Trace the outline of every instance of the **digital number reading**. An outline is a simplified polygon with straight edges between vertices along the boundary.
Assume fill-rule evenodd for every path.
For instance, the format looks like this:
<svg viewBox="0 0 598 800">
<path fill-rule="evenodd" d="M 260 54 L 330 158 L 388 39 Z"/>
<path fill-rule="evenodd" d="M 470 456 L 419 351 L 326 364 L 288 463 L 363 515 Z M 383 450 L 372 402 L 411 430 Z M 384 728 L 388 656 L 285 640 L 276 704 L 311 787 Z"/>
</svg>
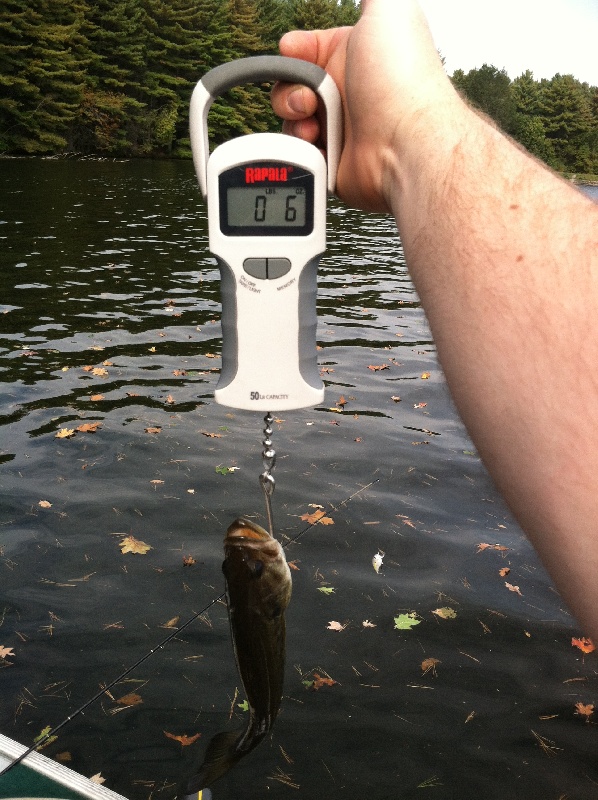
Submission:
<svg viewBox="0 0 598 800">
<path fill-rule="evenodd" d="M 305 225 L 306 217 L 306 194 L 304 188 L 300 186 L 290 187 L 229 187 L 227 191 L 228 223 L 233 226 L 274 226 L 278 227 L 293 226 L 301 227 Z"/>
</svg>

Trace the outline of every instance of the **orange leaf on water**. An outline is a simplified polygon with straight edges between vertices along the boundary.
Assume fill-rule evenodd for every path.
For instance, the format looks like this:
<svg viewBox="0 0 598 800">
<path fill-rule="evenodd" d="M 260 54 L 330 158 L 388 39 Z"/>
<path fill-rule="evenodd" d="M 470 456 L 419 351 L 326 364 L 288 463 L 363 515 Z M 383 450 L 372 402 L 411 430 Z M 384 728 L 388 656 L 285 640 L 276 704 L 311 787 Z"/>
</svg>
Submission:
<svg viewBox="0 0 598 800">
<path fill-rule="evenodd" d="M 332 518 L 325 516 L 325 510 L 319 509 L 311 514 L 308 513 L 301 516 L 300 519 L 307 522 L 312 525 L 317 523 L 325 525 L 330 525 L 335 523 Z"/>
<path fill-rule="evenodd" d="M 164 731 L 165 736 L 169 738 L 179 742 L 183 747 L 191 745 L 201 737 L 201 732 L 191 736 L 187 736 L 186 734 L 181 735 L 177 735 Z"/>
<path fill-rule="evenodd" d="M 584 716 L 586 717 L 586 721 L 589 722 L 589 718 L 594 712 L 595 706 L 592 704 L 584 704 L 578 701 L 575 705 L 577 715 Z"/>
<path fill-rule="evenodd" d="M 125 706 L 131 706 L 139 704 L 143 702 L 143 700 L 139 694 L 134 693 L 130 693 L 115 701 L 119 704 Z"/>
<path fill-rule="evenodd" d="M 324 677 L 315 672 L 313 674 L 314 680 L 312 686 L 313 690 L 317 690 L 324 686 L 332 686 L 338 683 L 334 680 L 328 677 Z"/>
<path fill-rule="evenodd" d="M 572 638 L 571 642 L 572 646 L 578 647 L 583 653 L 588 654 L 595 650 L 595 646 L 590 638 L 583 637 L 579 638 Z"/>
<path fill-rule="evenodd" d="M 137 540 L 133 535 L 127 535 L 119 544 L 122 554 L 128 553 L 145 554 L 153 547 L 140 540 Z"/>
<path fill-rule="evenodd" d="M 373 371 L 379 371 L 383 370 L 390 369 L 389 365 L 387 364 L 384 364 L 380 365 L 368 365 L 368 369 L 369 369 Z"/>
</svg>

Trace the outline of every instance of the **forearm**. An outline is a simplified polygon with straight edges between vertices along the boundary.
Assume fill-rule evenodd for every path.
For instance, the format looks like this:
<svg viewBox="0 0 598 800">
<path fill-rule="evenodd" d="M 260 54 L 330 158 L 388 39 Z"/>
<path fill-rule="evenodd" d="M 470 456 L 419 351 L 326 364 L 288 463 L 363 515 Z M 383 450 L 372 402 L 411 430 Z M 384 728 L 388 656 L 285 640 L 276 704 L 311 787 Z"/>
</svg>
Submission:
<svg viewBox="0 0 598 800">
<path fill-rule="evenodd" d="M 598 385 L 595 372 L 598 361 L 598 207 L 527 156 L 455 96 L 411 121 L 409 136 L 403 130 L 395 162 L 387 166 L 388 201 L 396 217 L 411 274 L 431 324 L 441 362 L 457 406 L 488 469 L 581 622 L 598 638 L 595 621 L 598 604 Z"/>
</svg>

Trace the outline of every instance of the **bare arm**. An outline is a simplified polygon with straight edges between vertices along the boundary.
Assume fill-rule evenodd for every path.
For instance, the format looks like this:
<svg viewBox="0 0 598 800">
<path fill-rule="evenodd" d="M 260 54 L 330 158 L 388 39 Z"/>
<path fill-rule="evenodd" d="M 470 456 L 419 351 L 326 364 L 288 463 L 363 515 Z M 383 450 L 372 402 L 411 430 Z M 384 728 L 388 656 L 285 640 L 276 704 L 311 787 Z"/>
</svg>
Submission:
<svg viewBox="0 0 598 800">
<path fill-rule="evenodd" d="M 339 195 L 360 208 L 391 211 L 396 218 L 411 275 L 428 317 L 438 347 L 439 357 L 457 407 L 489 471 L 584 629 L 598 640 L 598 206 L 527 155 L 469 107 L 454 91 L 442 67 L 416 0 L 366 0 L 361 20 L 354 29 L 286 35 L 281 42 L 282 53 L 315 61 L 332 73 L 344 97 L 346 120 L 345 144 L 339 172 Z M 287 119 L 290 131 L 316 142 L 319 134 L 314 98 L 309 91 L 280 86 L 273 94 L 274 109 Z"/>
</svg>

